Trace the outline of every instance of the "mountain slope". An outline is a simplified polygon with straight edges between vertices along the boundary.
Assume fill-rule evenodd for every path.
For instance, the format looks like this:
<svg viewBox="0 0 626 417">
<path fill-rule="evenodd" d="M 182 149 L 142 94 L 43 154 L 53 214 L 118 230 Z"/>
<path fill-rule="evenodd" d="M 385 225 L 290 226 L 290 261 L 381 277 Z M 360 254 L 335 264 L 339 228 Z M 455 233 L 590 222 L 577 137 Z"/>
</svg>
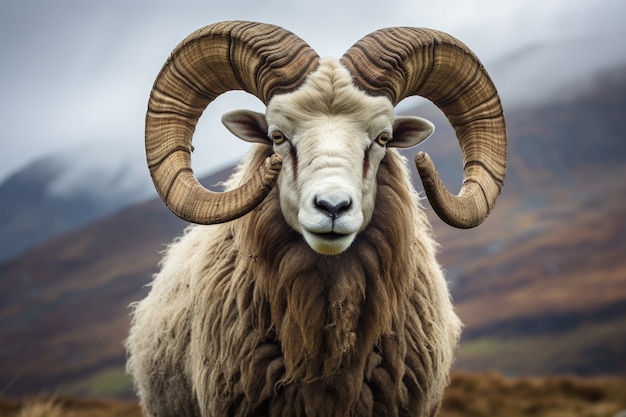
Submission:
<svg viewBox="0 0 626 417">
<path fill-rule="evenodd" d="M 440 259 L 449 275 L 455 303 L 466 326 L 458 367 L 473 369 L 498 368 L 510 374 L 572 372 L 588 374 L 624 372 L 626 313 L 626 260 L 623 256 L 626 221 L 623 217 L 626 188 L 622 181 L 626 172 L 623 132 L 626 127 L 626 79 L 610 80 L 581 95 L 535 107 L 507 110 L 510 145 L 509 173 L 498 206 L 484 224 L 474 230 L 460 231 L 446 226 L 429 211 L 442 249 Z M 149 276 L 157 268 L 158 250 L 184 227 L 159 201 L 150 201 L 46 242 L 0 266 L 0 340 L 6 341 L 0 347 L 0 384 L 10 396 L 56 389 L 86 393 L 97 391 L 130 395 L 128 384 L 121 371 L 124 361 L 123 341 L 128 331 L 128 303 L 144 297 Z M 421 112 L 441 126 L 426 146 L 453 192 L 460 186 L 460 158 L 450 131 L 437 112 L 425 109 Z"/>
<path fill-rule="evenodd" d="M 154 197 L 156 193 L 153 188 L 148 171 L 141 158 L 133 159 L 131 155 L 124 155 L 114 162 L 115 158 L 104 154 L 109 151 L 100 146 L 95 146 L 73 149 L 37 159 L 6 179 L 0 186 L 0 262 L 10 259 L 26 249 L 46 240 L 87 224 L 123 208 Z M 225 177 L 231 168 L 227 168 L 216 174 L 219 179 Z"/>
<path fill-rule="evenodd" d="M 153 199 L 45 242 L 17 257 L 0 265 L 0 350 L 0 387 L 6 387 L 7 394 L 37 392 L 104 371 L 105 378 L 110 366 L 119 367 L 123 360 L 122 342 L 128 331 L 128 304 L 145 296 L 150 277 L 156 271 L 160 255 L 167 242 L 182 231 L 186 224 L 171 213 L 159 199 Z M 203 180 L 205 186 L 215 189 L 215 184 L 226 179 L 229 171 L 223 170 Z"/>
<path fill-rule="evenodd" d="M 517 108 L 507 114 L 510 143 L 509 168 L 502 195 L 494 211 L 483 225 L 475 229 L 460 232 L 446 227 L 435 227 L 443 247 L 441 259 L 448 272 L 457 309 L 466 326 L 457 366 L 473 370 L 496 369 L 513 375 L 559 373 L 597 374 L 626 372 L 626 263 L 623 254 L 626 243 L 626 182 L 626 142 L 622 139 L 626 126 L 626 73 L 623 68 L 603 74 L 593 89 L 587 89 L 584 95 L 560 100 L 542 106 Z M 438 219 L 432 218 L 435 225 L 442 224 Z"/>
<path fill-rule="evenodd" d="M 62 382 L 74 380 L 111 365 L 120 365 L 121 344 L 128 329 L 128 305 L 145 293 L 144 286 L 159 261 L 158 251 L 164 248 L 164 236 L 172 236 L 182 229 L 183 223 L 164 210 L 159 200 L 120 212 L 122 222 L 115 216 L 104 219 L 71 233 L 48 241 L 18 258 L 0 266 L 1 305 L 0 314 L 2 346 L 0 352 L 2 375 L 0 387 L 12 381 L 9 392 L 26 393 L 59 386 Z"/>
<path fill-rule="evenodd" d="M 27 248 L 53 236 L 66 232 L 128 205 L 154 196 L 154 192 L 150 189 L 150 181 L 147 170 L 143 169 L 138 173 L 135 164 L 123 159 L 113 164 L 106 161 L 110 158 L 101 159 L 103 152 L 100 146 L 81 148 L 50 155 L 37 159 L 6 179 L 0 186 L 0 261 L 11 258 Z"/>
</svg>

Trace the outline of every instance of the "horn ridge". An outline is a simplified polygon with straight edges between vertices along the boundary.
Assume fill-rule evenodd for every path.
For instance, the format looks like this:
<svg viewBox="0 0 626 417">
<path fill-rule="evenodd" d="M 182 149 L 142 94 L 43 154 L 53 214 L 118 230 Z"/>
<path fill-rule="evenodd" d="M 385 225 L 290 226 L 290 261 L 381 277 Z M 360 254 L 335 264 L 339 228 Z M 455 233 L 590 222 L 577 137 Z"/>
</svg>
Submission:
<svg viewBox="0 0 626 417">
<path fill-rule="evenodd" d="M 378 72 L 361 70 L 361 68 L 367 68 L 369 62 L 376 62 L 377 60 L 382 73 L 387 73 L 393 71 L 393 66 L 389 59 L 385 56 L 377 57 L 370 53 L 367 47 L 360 43 L 356 43 L 349 51 L 358 51 L 358 53 L 346 54 L 341 58 L 341 62 L 349 69 L 353 76 L 353 80 L 358 87 L 374 95 L 385 95 L 395 104 L 396 102 L 396 90 L 390 78 L 382 78 Z"/>
<path fill-rule="evenodd" d="M 175 146 L 177 147 L 172 148 L 162 159 L 155 162 L 148 166 L 149 169 L 152 170 L 156 169 L 158 166 L 172 154 L 176 152 L 184 152 L 190 154 L 190 150 L 184 147 L 180 146 Z"/>
<path fill-rule="evenodd" d="M 473 161 L 467 161 L 464 165 L 463 169 L 465 170 L 469 168 L 471 166 L 478 166 L 482 168 L 493 180 L 499 187 L 502 187 L 504 183 L 504 178 L 498 176 L 486 165 L 483 162 L 475 160 L 471 160 Z"/>
</svg>

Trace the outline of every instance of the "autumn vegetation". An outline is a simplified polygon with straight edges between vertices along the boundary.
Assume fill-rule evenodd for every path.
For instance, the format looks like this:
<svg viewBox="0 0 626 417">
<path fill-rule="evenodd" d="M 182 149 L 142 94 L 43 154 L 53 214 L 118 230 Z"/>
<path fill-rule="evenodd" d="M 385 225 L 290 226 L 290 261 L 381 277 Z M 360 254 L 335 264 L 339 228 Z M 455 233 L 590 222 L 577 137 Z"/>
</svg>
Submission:
<svg viewBox="0 0 626 417">
<path fill-rule="evenodd" d="M 507 378 L 495 373 L 474 373 L 456 372 L 447 390 L 439 417 L 490 417 L 494 416 L 517 417 L 626 417 L 626 378 L 610 377 L 585 378 L 570 376 Z M 0 401 L 0 417 L 140 417 L 141 413 L 137 402 L 123 402 L 101 399 L 90 399 L 61 396 L 47 396 L 35 398 L 30 398 L 20 401 L 12 400 Z"/>
</svg>

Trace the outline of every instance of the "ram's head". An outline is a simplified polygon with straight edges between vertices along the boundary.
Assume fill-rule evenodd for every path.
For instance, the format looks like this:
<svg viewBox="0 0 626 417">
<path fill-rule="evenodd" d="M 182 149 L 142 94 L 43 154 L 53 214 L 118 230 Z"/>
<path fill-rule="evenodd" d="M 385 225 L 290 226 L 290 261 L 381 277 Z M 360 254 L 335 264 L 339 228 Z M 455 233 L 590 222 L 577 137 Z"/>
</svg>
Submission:
<svg viewBox="0 0 626 417">
<path fill-rule="evenodd" d="M 368 225 L 373 211 L 376 192 L 376 173 L 388 147 L 411 147 L 425 140 L 434 131 L 431 122 L 415 117 L 394 117 L 394 106 L 405 97 L 418 94 L 430 99 L 445 113 L 455 130 L 462 150 L 464 179 L 458 196 L 450 194 L 442 184 L 428 154 L 418 153 L 415 159 L 427 196 L 440 218 L 455 227 L 474 227 L 487 217 L 501 189 L 506 168 L 506 133 L 502 110 L 496 89 L 478 59 L 459 41 L 443 33 L 427 29 L 401 28 L 384 29 L 366 36 L 347 51 L 341 59 L 320 59 L 312 49 L 292 33 L 272 25 L 248 22 L 226 22 L 205 27 L 189 36 L 174 51 L 158 76 L 151 95 L 146 122 L 146 147 L 149 167 L 158 192 L 175 214 L 193 223 L 210 224 L 228 221 L 242 216 L 259 204 L 278 180 L 283 215 L 290 226 L 302 234 L 312 248 L 321 254 L 337 254 L 349 247 L 356 235 Z M 197 121 L 205 107 L 219 94 L 232 89 L 242 89 L 260 98 L 267 106 L 266 115 L 243 110 L 226 114 L 222 120 L 233 133 L 244 140 L 272 145 L 275 153 L 249 182 L 234 190 L 223 193 L 212 193 L 198 184 L 190 165 L 191 139 Z"/>
</svg>

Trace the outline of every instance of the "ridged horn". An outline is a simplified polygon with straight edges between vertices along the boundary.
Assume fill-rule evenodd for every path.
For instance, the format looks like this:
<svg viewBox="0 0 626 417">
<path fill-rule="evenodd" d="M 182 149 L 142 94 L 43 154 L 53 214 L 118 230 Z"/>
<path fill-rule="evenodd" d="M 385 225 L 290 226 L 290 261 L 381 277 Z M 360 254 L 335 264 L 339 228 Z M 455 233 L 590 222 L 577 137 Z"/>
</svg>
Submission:
<svg viewBox="0 0 626 417">
<path fill-rule="evenodd" d="M 218 95 L 231 90 L 243 90 L 254 95 L 267 104 L 273 95 L 295 90 L 318 65 L 319 57 L 303 40 L 285 29 L 272 25 L 252 22 L 230 21 L 207 26 L 191 34 L 174 49 L 157 76 L 150 96 L 146 118 L 145 142 L 147 161 L 156 190 L 168 207 L 179 217 L 192 223 L 209 224 L 225 222 L 246 214 L 260 203 L 273 187 L 281 167 L 281 157 L 275 154 L 265 161 L 253 178 L 239 188 L 223 193 L 211 192 L 198 183 L 191 167 L 192 136 L 197 122 L 203 111 Z"/>
<path fill-rule="evenodd" d="M 406 97 L 416 95 L 422 96 L 430 100 L 444 112 L 454 129 L 462 151 L 463 159 L 463 182 L 458 196 L 451 194 L 442 183 L 429 155 L 421 152 L 416 155 L 415 162 L 429 201 L 440 218 L 450 225 L 461 228 L 471 228 L 481 223 L 490 213 L 501 190 L 506 170 L 507 148 L 507 137 L 503 111 L 496 88 L 480 61 L 470 49 L 457 39 L 445 33 L 429 29 L 403 27 L 382 29 L 362 38 L 345 53 L 341 60 L 353 75 L 355 83 L 370 94 L 387 96 L 395 105 Z"/>
</svg>

